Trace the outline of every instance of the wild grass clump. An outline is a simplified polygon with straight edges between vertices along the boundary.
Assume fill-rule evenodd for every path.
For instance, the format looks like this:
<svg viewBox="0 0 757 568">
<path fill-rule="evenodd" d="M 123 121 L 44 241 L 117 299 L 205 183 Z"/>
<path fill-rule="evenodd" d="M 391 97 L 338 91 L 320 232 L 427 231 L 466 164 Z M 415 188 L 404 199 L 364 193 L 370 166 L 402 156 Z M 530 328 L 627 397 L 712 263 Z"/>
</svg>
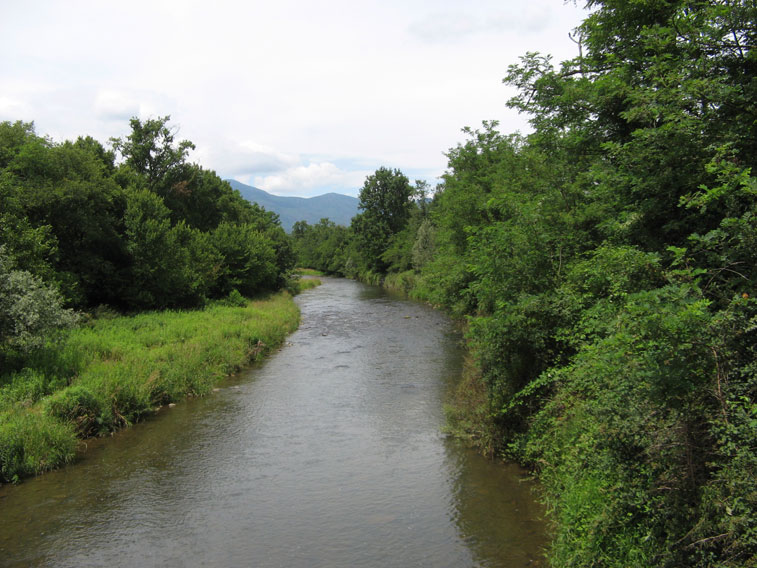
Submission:
<svg viewBox="0 0 757 568">
<path fill-rule="evenodd" d="M 414 270 L 410 270 L 402 272 L 387 274 L 383 282 L 383 287 L 389 290 L 399 292 L 405 295 L 409 295 L 412 290 L 416 287 L 418 277 Z"/>
<path fill-rule="evenodd" d="M 191 396 L 200 396 L 209 392 L 217 381 L 256 360 L 283 341 L 299 324 L 299 311 L 288 293 L 280 293 L 261 300 L 245 300 L 244 306 L 235 306 L 226 301 L 219 301 L 203 310 L 153 312 L 133 316 L 96 319 L 71 332 L 56 352 L 40 353 L 32 361 L 34 365 L 0 377 L 0 482 L 14 481 L 55 467 L 72 460 L 78 439 L 100 435 L 126 427 L 152 413 L 161 406 Z"/>
<path fill-rule="evenodd" d="M 43 407 L 46 414 L 59 419 L 63 422 L 72 424 L 77 436 L 83 438 L 97 435 L 101 430 L 103 410 L 100 399 L 90 390 L 80 385 L 76 385 L 55 393 L 46 399 Z"/>
<path fill-rule="evenodd" d="M 297 293 L 320 286 L 323 282 L 319 279 L 315 278 L 308 278 L 304 279 L 299 279 L 297 282 Z"/>
<path fill-rule="evenodd" d="M 304 276 L 324 276 L 325 274 L 323 271 L 311 268 L 297 268 L 295 272 L 299 275 Z"/>
<path fill-rule="evenodd" d="M 304 291 L 321 285 L 322 281 L 319 279 L 312 276 L 311 273 L 315 273 L 318 272 L 318 276 L 322 274 L 318 271 L 307 269 L 298 269 L 296 273 L 289 278 L 286 284 L 286 290 L 293 295 L 297 295 Z M 303 274 L 309 277 L 302 278 Z"/>
<path fill-rule="evenodd" d="M 496 438 L 497 431 L 494 424 L 486 386 L 472 358 L 466 357 L 461 379 L 449 394 L 444 406 L 446 420 L 444 430 L 448 434 L 477 449 L 482 453 L 493 458 L 500 443 Z"/>
<path fill-rule="evenodd" d="M 21 409 L 0 413 L 0 481 L 15 482 L 22 478 L 48 471 L 71 461 L 75 455 L 77 440 L 69 426 L 51 416 L 41 413 Z"/>
</svg>

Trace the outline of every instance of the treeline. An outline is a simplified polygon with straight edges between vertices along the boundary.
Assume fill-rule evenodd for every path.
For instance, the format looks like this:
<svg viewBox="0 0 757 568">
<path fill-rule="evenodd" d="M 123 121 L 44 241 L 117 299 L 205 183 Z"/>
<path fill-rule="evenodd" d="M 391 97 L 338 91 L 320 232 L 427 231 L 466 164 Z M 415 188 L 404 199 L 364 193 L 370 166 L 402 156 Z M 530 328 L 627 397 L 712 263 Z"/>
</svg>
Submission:
<svg viewBox="0 0 757 568">
<path fill-rule="evenodd" d="M 128 312 L 150 309 L 194 307 L 203 305 L 208 299 L 253 295 L 262 290 L 281 288 L 294 264 L 294 253 L 276 215 L 248 202 L 214 173 L 186 160 L 188 151 L 194 147 L 190 141 L 177 141 L 166 117 L 143 121 L 131 119 L 131 132 L 126 138 L 110 140 L 111 151 L 89 136 L 58 143 L 37 134 L 31 123 L 0 123 L 0 353 L 22 352 L 44 339 L 44 333 L 72 319 L 70 309 L 90 311 L 102 305 Z"/>
<path fill-rule="evenodd" d="M 367 178 L 360 192 L 359 214 L 353 218 L 350 227 L 343 227 L 325 218 L 315 225 L 300 221 L 293 225 L 292 237 L 299 265 L 376 283 L 385 282 L 386 278 L 415 268 L 416 273 L 431 257 L 433 248 L 431 220 L 429 216 L 430 204 L 427 183 L 419 180 L 413 185 L 401 171 L 382 167 Z"/>
<path fill-rule="evenodd" d="M 555 529 L 549 557 L 555 566 L 757 566 L 757 271 L 757 181 L 752 173 L 757 157 L 757 7 L 748 1 L 589 2 L 593 11 L 575 33 L 580 55 L 556 67 L 548 57 L 531 53 L 509 69 L 506 81 L 520 90 L 509 106 L 531 115 L 532 135 L 501 134 L 493 122 L 478 130 L 466 129 L 466 140 L 448 152 L 449 167 L 431 202 L 399 172 L 382 169 L 367 179 L 360 195 L 362 211 L 346 229 L 324 221 L 314 226 L 299 223 L 293 234 L 301 261 L 315 268 L 395 285 L 467 318 L 469 340 L 481 376 L 469 388 L 474 407 L 459 419 L 459 426 L 498 453 L 528 465 L 539 473 Z"/>
</svg>

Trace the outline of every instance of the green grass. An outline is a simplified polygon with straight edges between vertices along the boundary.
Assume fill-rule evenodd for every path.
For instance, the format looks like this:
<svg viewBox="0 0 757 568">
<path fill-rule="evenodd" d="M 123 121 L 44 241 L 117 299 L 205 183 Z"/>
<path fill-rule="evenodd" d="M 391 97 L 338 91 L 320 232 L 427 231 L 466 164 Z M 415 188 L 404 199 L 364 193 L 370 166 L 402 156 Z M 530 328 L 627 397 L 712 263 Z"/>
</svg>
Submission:
<svg viewBox="0 0 757 568">
<path fill-rule="evenodd" d="M 298 277 L 290 279 L 287 288 L 291 293 L 295 295 L 320 285 L 323 283 L 320 280 L 311 276 L 304 278 L 298 276 Z"/>
<path fill-rule="evenodd" d="M 501 442 L 496 436 L 497 432 L 494 424 L 487 393 L 487 389 L 477 368 L 472 358 L 468 355 L 465 362 L 461 379 L 447 395 L 444 407 L 446 419 L 444 429 L 446 433 L 465 442 L 490 458 L 494 457 L 496 449 Z"/>
<path fill-rule="evenodd" d="M 78 438 L 100 435 L 126 427 L 152 413 L 162 405 L 208 393 L 219 380 L 260 358 L 281 343 L 299 324 L 299 310 L 288 293 L 280 293 L 259 301 L 249 301 L 242 307 L 217 304 L 202 310 L 154 312 L 125 317 L 98 319 L 70 332 L 64 343 L 35 356 L 23 370 L 0 377 L 0 482 L 13 481 L 57 467 L 74 459 Z"/>
<path fill-rule="evenodd" d="M 410 296 L 411 292 L 417 285 L 418 278 L 413 270 L 403 272 L 387 274 L 383 281 L 382 286 L 387 289 L 392 291 L 399 292 L 407 296 Z"/>
<path fill-rule="evenodd" d="M 296 292 L 299 293 L 305 290 L 311 289 L 321 285 L 322 283 L 320 279 L 314 278 L 307 278 L 303 279 L 299 279 L 296 284 L 297 287 Z"/>
<path fill-rule="evenodd" d="M 323 276 L 326 274 L 320 270 L 309 268 L 297 268 L 296 273 L 300 275 L 311 276 Z"/>
</svg>

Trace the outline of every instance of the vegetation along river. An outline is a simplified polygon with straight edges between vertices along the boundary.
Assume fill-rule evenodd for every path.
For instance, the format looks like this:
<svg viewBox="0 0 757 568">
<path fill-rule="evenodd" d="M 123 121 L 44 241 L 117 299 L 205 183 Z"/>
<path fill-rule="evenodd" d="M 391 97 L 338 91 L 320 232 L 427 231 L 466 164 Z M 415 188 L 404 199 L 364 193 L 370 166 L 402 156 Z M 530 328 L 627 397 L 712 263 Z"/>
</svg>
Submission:
<svg viewBox="0 0 757 568">
<path fill-rule="evenodd" d="M 209 397 L 190 400 L 109 439 L 90 441 L 88 450 L 77 464 L 15 486 L 0 487 L 0 566 L 196 566 L 329 567 L 488 566 L 518 567 L 539 565 L 545 530 L 528 484 L 518 470 L 488 461 L 442 435 L 444 393 L 460 375 L 462 354 L 454 327 L 444 315 L 425 306 L 389 295 L 380 289 L 341 279 L 324 279 L 324 285 L 298 296 L 303 321 L 286 346 L 262 364 L 228 381 Z"/>
</svg>

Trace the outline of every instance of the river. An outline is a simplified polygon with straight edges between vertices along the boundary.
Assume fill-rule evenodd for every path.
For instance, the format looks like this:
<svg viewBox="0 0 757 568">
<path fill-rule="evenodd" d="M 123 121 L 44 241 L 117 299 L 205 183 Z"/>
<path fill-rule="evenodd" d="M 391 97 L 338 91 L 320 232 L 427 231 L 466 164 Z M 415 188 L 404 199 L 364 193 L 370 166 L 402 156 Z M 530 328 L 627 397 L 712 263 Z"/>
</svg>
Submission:
<svg viewBox="0 0 757 568">
<path fill-rule="evenodd" d="M 462 356 L 458 334 L 443 313 L 351 280 L 323 278 L 324 284 L 297 297 L 303 321 L 284 347 L 261 364 L 224 382 L 211 396 L 186 401 L 108 439 L 91 441 L 78 463 L 14 486 L 0 487 L 0 566 L 95 566 L 424 567 L 538 567 L 545 540 L 540 507 L 535 503 L 530 486 L 518 469 L 491 462 L 442 435 L 444 392 L 460 377 Z"/>
</svg>

